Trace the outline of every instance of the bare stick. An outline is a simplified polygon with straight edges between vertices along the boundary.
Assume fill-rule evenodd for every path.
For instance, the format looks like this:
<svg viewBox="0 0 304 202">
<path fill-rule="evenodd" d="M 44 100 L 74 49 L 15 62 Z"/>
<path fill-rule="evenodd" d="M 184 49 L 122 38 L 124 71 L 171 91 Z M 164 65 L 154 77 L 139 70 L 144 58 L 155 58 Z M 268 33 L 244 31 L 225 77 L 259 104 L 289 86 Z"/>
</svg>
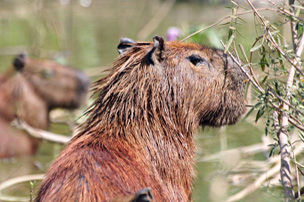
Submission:
<svg viewBox="0 0 304 202">
<path fill-rule="evenodd" d="M 299 171 L 297 163 L 295 163 L 296 178 L 297 182 L 297 191 L 299 198 L 300 202 L 301 201 L 300 186 L 301 188 L 299 173 Z M 294 154 L 294 151 L 293 154 L 293 158 L 295 162 L 297 162 L 296 157 Z"/>
<path fill-rule="evenodd" d="M 204 27 L 193 33 L 192 33 L 181 40 L 182 41 L 184 41 L 194 36 L 199 33 L 211 28 L 212 27 L 213 27 L 221 23 L 226 20 L 231 18 L 232 17 L 236 17 L 233 15 L 227 15 L 229 16 L 225 16 L 220 19 L 214 23 L 206 27 Z M 248 14 L 254 12 L 251 10 L 247 11 L 246 11 L 238 13 L 237 16 Z M 260 9 L 256 9 L 260 11 L 265 10 L 274 10 L 270 8 L 258 8 Z"/>
<path fill-rule="evenodd" d="M 294 199 L 294 194 L 292 188 L 292 184 L 290 174 L 290 154 L 288 140 L 288 135 L 287 128 L 289 124 L 287 111 L 289 110 L 289 105 L 285 102 L 283 102 L 283 109 L 281 112 L 281 128 L 279 131 L 278 135 L 280 147 L 281 159 L 281 179 L 283 186 L 284 191 L 285 201 L 293 201 Z M 304 35 L 302 35 L 301 40 L 298 47 L 297 48 L 298 41 L 295 27 L 295 23 L 292 19 L 291 22 L 291 28 L 293 40 L 294 49 L 296 53 L 295 62 L 296 63 L 300 63 L 300 56 L 303 50 L 304 40 Z M 290 98 L 291 90 L 292 85 L 293 87 L 293 82 L 296 70 L 294 66 L 291 66 L 286 84 L 286 94 L 285 96 L 287 100 Z"/>
<path fill-rule="evenodd" d="M 264 184 L 266 180 L 271 178 L 280 172 L 280 163 L 276 163 L 276 165 L 258 177 L 253 183 L 249 185 L 241 191 L 231 196 L 227 199 L 227 202 L 230 202 L 239 200 L 254 192 L 254 191 L 258 189 Z M 303 152 L 304 148 L 304 144 L 302 143 L 301 143 L 297 145 L 295 150 L 294 151 L 294 155 L 296 156 L 302 152 Z M 278 162 L 279 160 L 280 159 L 275 157 L 271 162 Z"/>
<path fill-rule="evenodd" d="M 43 180 L 44 178 L 44 174 L 33 174 L 35 175 L 30 175 L 22 176 L 10 179 L 1 183 L 0 184 L 0 201 L 29 201 L 29 198 L 25 197 L 21 197 L 9 196 L 3 195 L 1 192 L 6 189 L 16 184 L 17 184 L 29 181 L 38 180 Z"/>
<path fill-rule="evenodd" d="M 287 105 L 298 113 L 304 116 L 304 112 L 303 112 L 299 110 L 294 106 L 287 101 L 281 97 L 269 86 L 267 87 L 270 89 L 271 93 L 272 94 L 279 99 L 279 100 Z"/>
<path fill-rule="evenodd" d="M 228 198 L 227 201 L 228 202 L 236 201 L 241 199 L 253 192 L 257 189 L 260 188 L 263 183 L 272 176 L 276 174 L 280 171 L 280 164 L 276 164 L 275 166 L 263 174 L 254 181 L 255 182 L 251 184 L 241 191 L 234 195 Z"/>
<path fill-rule="evenodd" d="M 251 64 L 248 59 L 244 50 L 243 46 L 240 44 L 239 45 L 239 46 L 244 57 L 247 63 L 248 65 L 249 63 L 248 67 L 250 71 L 251 75 L 252 76 L 254 81 L 261 87 L 256 78 L 256 76 L 255 76 L 253 71 L 252 68 Z"/>
<path fill-rule="evenodd" d="M 260 85 L 256 83 L 254 79 L 247 73 L 240 62 L 241 61 L 238 61 L 228 50 L 227 53 L 237 65 L 241 70 L 247 77 L 256 88 L 257 89 L 262 93 L 264 93 L 264 91 L 260 86 Z M 223 42 L 224 41 L 220 41 L 220 42 L 225 49 L 225 46 Z"/>
<path fill-rule="evenodd" d="M 137 37 L 138 39 L 143 40 L 147 38 L 157 27 L 166 16 L 169 12 L 173 6 L 175 2 L 175 0 L 166 0 L 161 7 L 155 15 L 142 29 L 138 34 Z"/>
<path fill-rule="evenodd" d="M 33 128 L 23 121 L 19 120 L 15 120 L 12 124 L 16 127 L 26 132 L 30 135 L 36 138 L 46 140 L 57 143 L 64 144 L 68 143 L 70 139 L 70 137 L 65 137 L 67 136 L 60 135 L 46 131 L 39 129 Z"/>
<path fill-rule="evenodd" d="M 221 151 L 221 152 L 203 157 L 198 160 L 198 162 L 202 162 L 211 161 L 218 159 L 221 157 L 225 156 L 229 156 L 229 154 L 234 154 L 232 153 L 238 152 L 243 155 L 248 155 L 253 154 L 264 151 L 268 150 L 268 146 L 262 143 L 258 143 L 260 144 L 256 144 L 248 146 L 237 148 L 226 150 Z"/>
</svg>

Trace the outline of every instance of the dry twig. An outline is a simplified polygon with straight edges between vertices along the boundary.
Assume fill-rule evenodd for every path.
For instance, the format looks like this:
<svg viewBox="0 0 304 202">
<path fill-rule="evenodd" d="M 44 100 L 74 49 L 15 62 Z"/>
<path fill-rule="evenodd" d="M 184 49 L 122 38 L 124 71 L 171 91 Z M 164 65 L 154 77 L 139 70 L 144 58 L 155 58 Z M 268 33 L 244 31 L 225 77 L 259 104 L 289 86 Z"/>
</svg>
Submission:
<svg viewBox="0 0 304 202">
<path fill-rule="evenodd" d="M 30 135 L 36 138 L 46 140 L 57 143 L 61 144 L 65 144 L 69 142 L 70 138 L 71 137 L 68 137 L 53 133 L 39 129 L 33 128 L 23 121 L 19 120 L 16 120 L 12 122 L 13 123 L 11 124 L 19 129 L 23 130 L 29 134 Z"/>
<path fill-rule="evenodd" d="M 36 174 L 34 175 L 30 175 L 22 176 L 10 179 L 1 183 L 0 184 L 0 201 L 29 201 L 29 197 L 21 197 L 9 196 L 2 194 L 3 190 L 4 190 L 14 185 L 25 182 L 30 181 L 39 180 L 43 180 L 44 178 L 44 174 Z"/>
<path fill-rule="evenodd" d="M 173 6 L 175 2 L 175 0 L 166 0 L 156 13 L 152 19 L 146 24 L 138 34 L 137 37 L 138 39 L 143 40 L 147 38 L 157 27 L 161 22 L 167 15 Z"/>
</svg>

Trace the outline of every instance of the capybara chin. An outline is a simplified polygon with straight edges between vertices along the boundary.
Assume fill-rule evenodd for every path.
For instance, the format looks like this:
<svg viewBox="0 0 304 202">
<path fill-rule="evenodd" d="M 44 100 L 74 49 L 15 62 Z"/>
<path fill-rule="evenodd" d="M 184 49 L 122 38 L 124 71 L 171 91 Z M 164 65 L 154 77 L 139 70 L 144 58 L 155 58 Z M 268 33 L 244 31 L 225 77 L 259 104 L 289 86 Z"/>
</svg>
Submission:
<svg viewBox="0 0 304 202">
<path fill-rule="evenodd" d="M 82 126 L 81 131 L 76 135 L 53 163 L 48 171 L 39 191 L 36 201 L 110 201 L 119 196 L 132 194 L 145 187 L 150 187 L 155 202 L 191 201 L 191 189 L 193 175 L 193 157 L 194 151 L 193 134 L 199 125 L 218 126 L 235 123 L 244 111 L 243 83 L 245 76 L 229 56 L 225 54 L 220 50 L 207 48 L 197 44 L 174 42 L 166 42 L 160 37 L 154 37 L 154 42 L 133 42 L 129 40 L 122 40 L 118 47 L 121 55 L 113 64 L 109 74 L 95 83 L 94 91 L 97 98 L 87 113 L 88 117 L 86 122 Z"/>
</svg>

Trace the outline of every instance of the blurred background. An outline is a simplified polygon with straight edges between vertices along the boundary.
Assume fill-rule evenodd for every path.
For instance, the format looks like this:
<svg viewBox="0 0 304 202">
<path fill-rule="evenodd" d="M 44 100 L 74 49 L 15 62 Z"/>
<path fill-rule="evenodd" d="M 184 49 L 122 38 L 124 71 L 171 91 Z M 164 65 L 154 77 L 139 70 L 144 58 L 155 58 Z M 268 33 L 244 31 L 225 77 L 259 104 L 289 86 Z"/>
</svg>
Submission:
<svg viewBox="0 0 304 202">
<path fill-rule="evenodd" d="M 11 64 L 13 56 L 24 51 L 30 56 L 36 58 L 44 58 L 54 60 L 59 63 L 82 70 L 94 81 L 101 76 L 103 71 L 118 55 L 116 47 L 121 37 L 127 37 L 137 40 L 151 40 L 154 35 L 166 36 L 169 27 L 175 27 L 179 29 L 180 39 L 204 26 L 212 24 L 222 17 L 231 14 L 230 1 L 222 0 L 181 0 L 177 1 L 147 0 L 0 0 L 0 72 L 4 72 Z M 197 175 L 194 186 L 193 195 L 194 201 L 223 201 L 226 196 L 241 190 L 242 175 L 236 175 L 230 176 L 233 168 L 247 160 L 242 157 L 242 153 L 236 152 L 210 161 L 203 161 L 202 158 L 220 151 L 259 143 L 264 135 L 264 129 L 257 124 L 250 117 L 241 121 L 236 125 L 223 128 L 210 128 L 200 129 L 195 136 L 195 141 L 197 146 L 196 155 L 197 162 L 195 166 Z M 31 157 L 24 157 L 0 160 L 0 182 L 10 178 L 26 174 L 41 173 L 45 172 L 50 163 L 62 149 L 62 146 L 44 141 L 36 155 Z M 217 26 L 194 37 L 187 41 L 194 41 L 213 47 L 221 47 L 219 41 L 227 39 L 228 24 Z M 238 39 L 248 50 L 254 41 L 255 32 L 253 19 L 252 15 L 244 16 L 245 22 L 237 25 L 242 32 L 238 35 Z M 278 201 L 282 198 L 281 191 L 266 186 L 242 201 Z M 6 190 L 6 194 L 18 196 L 29 196 L 30 186 L 27 182 Z M 48 130 L 61 134 L 70 135 L 71 131 L 66 124 L 52 123 Z M 80 117 L 88 105 L 74 112 L 68 112 L 70 116 L 65 118 L 77 123 L 82 121 Z M 250 157 L 250 162 L 263 161 L 267 158 L 268 154 L 259 153 Z M 250 171 L 256 176 L 263 172 L 263 167 L 256 170 L 248 164 L 247 170 L 239 170 L 240 173 Z M 255 1 L 256 5 L 263 6 L 263 1 Z M 56 110 L 51 116 L 58 116 Z M 238 180 L 237 187 L 233 184 Z"/>
</svg>

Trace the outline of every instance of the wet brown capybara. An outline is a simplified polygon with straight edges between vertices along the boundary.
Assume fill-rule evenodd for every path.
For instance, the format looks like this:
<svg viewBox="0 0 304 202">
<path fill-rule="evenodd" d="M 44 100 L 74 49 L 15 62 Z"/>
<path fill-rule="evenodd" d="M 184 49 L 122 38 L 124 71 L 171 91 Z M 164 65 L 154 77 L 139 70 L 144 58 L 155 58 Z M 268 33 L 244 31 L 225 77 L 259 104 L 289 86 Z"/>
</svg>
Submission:
<svg viewBox="0 0 304 202">
<path fill-rule="evenodd" d="M 161 37 L 154 37 L 154 42 L 129 42 L 121 41 L 118 48 L 122 54 L 113 64 L 109 75 L 96 82 L 94 90 L 97 98 L 87 113 L 88 117 L 79 132 L 51 165 L 37 195 L 36 201 L 111 201 L 117 196 L 132 194 L 145 187 L 150 187 L 154 200 L 163 202 L 182 201 L 191 201 L 191 193 L 192 179 L 194 175 L 193 166 L 193 157 L 194 153 L 193 134 L 199 125 L 206 126 L 218 126 L 235 123 L 243 113 L 245 108 L 243 93 L 243 88 L 245 76 L 228 55 L 224 54 L 222 50 L 212 49 L 196 44 L 176 42 L 165 42 Z"/>
<path fill-rule="evenodd" d="M 13 68 L 9 69 L 2 77 L 0 85 L 0 158 L 32 154 L 37 150 L 39 141 L 35 138 L 27 137 L 20 131 L 10 128 L 9 123 L 16 118 L 22 119 L 30 125 L 36 128 L 47 129 L 49 110 L 55 107 L 76 108 L 85 100 L 88 88 L 88 79 L 80 72 L 49 61 L 31 59 L 27 58 L 23 53 L 13 59 Z"/>
</svg>

